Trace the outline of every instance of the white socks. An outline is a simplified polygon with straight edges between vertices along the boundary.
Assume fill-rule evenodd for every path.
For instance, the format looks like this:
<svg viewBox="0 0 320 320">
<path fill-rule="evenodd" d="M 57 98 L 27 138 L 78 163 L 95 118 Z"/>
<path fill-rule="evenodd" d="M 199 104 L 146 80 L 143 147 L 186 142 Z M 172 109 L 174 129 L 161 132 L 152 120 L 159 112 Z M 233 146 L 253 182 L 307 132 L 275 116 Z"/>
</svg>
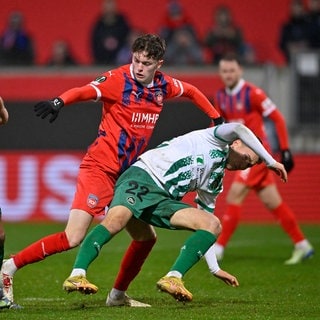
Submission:
<svg viewBox="0 0 320 320">
<path fill-rule="evenodd" d="M 71 273 L 70 276 L 71 277 L 75 276 L 79 276 L 81 275 L 85 277 L 86 277 L 86 270 L 84 269 L 78 268 L 74 268 Z"/>
<path fill-rule="evenodd" d="M 9 276 L 13 276 L 18 269 L 15 264 L 13 258 L 11 258 L 3 262 L 2 268 L 2 272 L 9 275 Z"/>
</svg>

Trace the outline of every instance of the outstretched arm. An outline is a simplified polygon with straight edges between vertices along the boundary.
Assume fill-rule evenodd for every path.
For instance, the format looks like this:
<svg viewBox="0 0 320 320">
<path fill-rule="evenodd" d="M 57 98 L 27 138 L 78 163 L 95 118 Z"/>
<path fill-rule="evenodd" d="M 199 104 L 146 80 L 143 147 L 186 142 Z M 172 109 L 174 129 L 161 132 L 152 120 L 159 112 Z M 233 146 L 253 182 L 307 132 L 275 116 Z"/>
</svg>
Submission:
<svg viewBox="0 0 320 320">
<path fill-rule="evenodd" d="M 224 122 L 224 120 L 216 109 L 210 102 L 208 99 L 199 89 L 192 85 L 186 82 L 180 81 L 183 85 L 184 89 L 182 96 L 189 98 L 196 105 L 205 113 L 212 119 L 212 125 L 216 125 L 220 124 Z"/>
<path fill-rule="evenodd" d="M 216 277 L 223 281 L 228 285 L 235 287 L 239 286 L 239 283 L 236 277 L 221 269 L 218 264 L 214 250 L 214 245 L 207 250 L 207 251 L 204 256 L 208 265 L 209 269 L 210 272 Z"/>
<path fill-rule="evenodd" d="M 215 136 L 221 140 L 225 141 L 230 143 L 237 139 L 241 140 L 259 156 L 266 164 L 269 168 L 277 173 L 284 182 L 288 181 L 287 180 L 287 173 L 283 165 L 275 160 L 268 152 L 263 146 L 259 140 L 251 130 L 245 126 L 239 123 L 234 123 L 230 122 L 230 123 L 223 124 L 213 129 Z"/>
<path fill-rule="evenodd" d="M 56 120 L 62 107 L 66 105 L 78 102 L 97 99 L 98 95 L 98 91 L 91 85 L 87 85 L 77 88 L 73 88 L 65 92 L 58 97 L 51 100 L 43 101 L 37 103 L 34 107 L 34 111 L 36 112 L 36 116 L 40 117 L 43 119 L 50 115 L 51 115 L 49 122 L 51 123 Z"/>
</svg>

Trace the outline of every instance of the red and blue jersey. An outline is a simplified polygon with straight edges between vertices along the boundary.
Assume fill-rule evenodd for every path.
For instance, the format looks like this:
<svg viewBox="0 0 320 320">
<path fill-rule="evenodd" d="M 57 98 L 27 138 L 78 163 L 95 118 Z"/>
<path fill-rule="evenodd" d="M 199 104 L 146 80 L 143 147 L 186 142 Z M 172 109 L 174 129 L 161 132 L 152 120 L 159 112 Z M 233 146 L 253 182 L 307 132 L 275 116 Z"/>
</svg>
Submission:
<svg viewBox="0 0 320 320">
<path fill-rule="evenodd" d="M 253 131 L 263 142 L 266 147 L 268 144 L 264 125 L 263 118 L 271 115 L 276 109 L 275 105 L 261 89 L 252 84 L 241 79 L 234 89 L 231 90 L 227 88 L 221 88 L 216 95 L 215 106 L 224 118 L 229 122 L 239 122 L 245 125 Z"/>
<path fill-rule="evenodd" d="M 163 107 L 163 102 L 168 99 L 181 96 L 188 97 L 203 111 L 211 118 L 217 118 L 219 115 L 215 109 L 204 95 L 196 88 L 189 84 L 171 77 L 159 71 L 157 71 L 151 84 L 147 86 L 141 85 L 134 77 L 132 72 L 131 65 L 126 65 L 116 69 L 108 71 L 84 87 L 71 89 L 60 96 L 66 104 L 92 99 L 103 103 L 101 122 L 99 126 L 98 135 L 94 142 L 90 145 L 86 156 L 95 160 L 97 164 L 106 170 L 120 173 L 129 167 L 146 148 Z"/>
</svg>

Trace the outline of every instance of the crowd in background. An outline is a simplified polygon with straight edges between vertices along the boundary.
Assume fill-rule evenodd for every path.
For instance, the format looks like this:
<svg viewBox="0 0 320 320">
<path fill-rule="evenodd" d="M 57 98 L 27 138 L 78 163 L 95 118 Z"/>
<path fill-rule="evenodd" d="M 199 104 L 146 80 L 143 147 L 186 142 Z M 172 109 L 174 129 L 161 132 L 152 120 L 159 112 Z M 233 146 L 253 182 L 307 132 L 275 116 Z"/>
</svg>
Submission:
<svg viewBox="0 0 320 320">
<path fill-rule="evenodd" d="M 228 53 L 236 53 L 245 65 L 257 64 L 254 46 L 247 41 L 242 27 L 235 23 L 231 9 L 223 5 L 216 7 L 213 12 L 209 12 L 212 16 L 212 23 L 202 38 L 198 35 L 193 18 L 187 14 L 180 0 L 167 0 L 165 16 L 160 17 L 158 32 L 166 41 L 167 45 L 166 60 L 166 65 L 193 65 L 216 64 L 222 56 Z M 92 60 L 95 65 L 111 65 L 129 63 L 131 59 L 131 44 L 136 37 L 146 31 L 137 29 L 131 26 L 127 16 L 118 10 L 116 0 L 104 0 L 100 15 L 89 31 Z M 292 0 L 288 9 L 289 15 L 289 20 L 285 22 L 279 32 L 279 47 L 288 63 L 294 53 L 300 50 L 315 49 L 320 49 L 320 0 L 308 0 L 307 6 L 302 0 Z M 0 35 L 0 65 L 35 65 L 35 45 L 32 37 L 25 28 L 23 12 L 11 12 L 8 18 L 8 23 Z M 73 54 L 69 43 L 63 39 L 58 39 L 52 44 L 51 55 L 47 58 L 46 66 L 71 66 L 79 64 Z"/>
</svg>

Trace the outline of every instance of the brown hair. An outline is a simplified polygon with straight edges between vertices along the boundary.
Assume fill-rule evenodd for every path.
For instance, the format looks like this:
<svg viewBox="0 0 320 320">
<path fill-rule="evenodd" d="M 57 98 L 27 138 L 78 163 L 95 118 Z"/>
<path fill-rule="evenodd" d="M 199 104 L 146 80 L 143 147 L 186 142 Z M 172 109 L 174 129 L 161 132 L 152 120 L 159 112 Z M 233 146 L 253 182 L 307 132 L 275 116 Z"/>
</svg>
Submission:
<svg viewBox="0 0 320 320">
<path fill-rule="evenodd" d="M 134 42 L 132 46 L 132 52 L 140 52 L 144 51 L 147 53 L 147 57 L 150 58 L 154 59 L 159 61 L 163 59 L 165 53 L 166 47 L 165 41 L 157 35 L 153 34 L 146 34 L 137 38 Z"/>
</svg>

